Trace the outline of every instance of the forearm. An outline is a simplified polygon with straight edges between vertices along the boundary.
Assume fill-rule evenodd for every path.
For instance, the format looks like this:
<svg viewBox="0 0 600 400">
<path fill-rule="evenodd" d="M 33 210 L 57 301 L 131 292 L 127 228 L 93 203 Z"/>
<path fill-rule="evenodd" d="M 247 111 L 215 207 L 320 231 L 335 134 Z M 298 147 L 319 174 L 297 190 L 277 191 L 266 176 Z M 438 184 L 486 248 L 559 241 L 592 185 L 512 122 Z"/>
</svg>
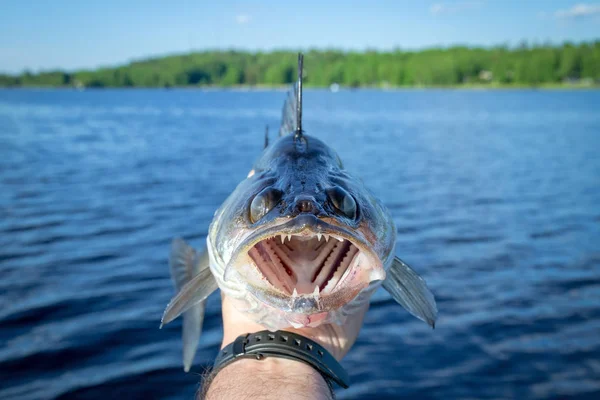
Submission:
<svg viewBox="0 0 600 400">
<path fill-rule="evenodd" d="M 329 400 L 333 399 L 330 388 L 323 377 L 312 367 L 301 362 L 280 358 L 269 357 L 262 360 L 247 359 L 235 361 L 218 372 L 211 382 L 207 382 L 209 386 L 204 398 L 208 400 L 251 399 L 297 400 L 306 399 Z"/>
</svg>

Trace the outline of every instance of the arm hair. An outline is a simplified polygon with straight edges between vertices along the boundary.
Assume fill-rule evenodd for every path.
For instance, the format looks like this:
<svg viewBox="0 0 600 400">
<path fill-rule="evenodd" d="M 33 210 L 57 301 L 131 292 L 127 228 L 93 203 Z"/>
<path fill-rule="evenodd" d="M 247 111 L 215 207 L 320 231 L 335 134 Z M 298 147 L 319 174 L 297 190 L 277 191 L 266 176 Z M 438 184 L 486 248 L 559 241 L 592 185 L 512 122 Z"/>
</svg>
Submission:
<svg viewBox="0 0 600 400">
<path fill-rule="evenodd" d="M 280 358 L 269 357 L 262 360 L 244 359 L 233 362 L 216 373 L 210 372 L 204 376 L 202 385 L 197 395 L 197 400 L 227 400 L 231 399 L 274 400 L 304 400 L 308 399 L 323 400 L 331 400 L 335 398 L 330 384 L 324 379 L 322 375 L 310 366 L 301 362 Z"/>
</svg>

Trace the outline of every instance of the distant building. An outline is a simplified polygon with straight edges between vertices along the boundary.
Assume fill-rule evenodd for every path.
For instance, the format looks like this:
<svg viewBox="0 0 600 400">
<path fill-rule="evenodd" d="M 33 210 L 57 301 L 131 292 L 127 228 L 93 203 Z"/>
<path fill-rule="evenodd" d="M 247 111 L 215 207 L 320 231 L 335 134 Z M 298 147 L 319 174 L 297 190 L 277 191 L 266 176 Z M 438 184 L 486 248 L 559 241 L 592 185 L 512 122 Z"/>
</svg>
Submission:
<svg viewBox="0 0 600 400">
<path fill-rule="evenodd" d="M 85 89 L 85 85 L 79 80 L 75 79 L 73 82 L 73 85 L 77 90 L 81 90 Z"/>
<path fill-rule="evenodd" d="M 479 80 L 487 82 L 489 82 L 493 79 L 493 75 L 492 71 L 486 70 L 481 70 L 478 76 Z"/>
</svg>

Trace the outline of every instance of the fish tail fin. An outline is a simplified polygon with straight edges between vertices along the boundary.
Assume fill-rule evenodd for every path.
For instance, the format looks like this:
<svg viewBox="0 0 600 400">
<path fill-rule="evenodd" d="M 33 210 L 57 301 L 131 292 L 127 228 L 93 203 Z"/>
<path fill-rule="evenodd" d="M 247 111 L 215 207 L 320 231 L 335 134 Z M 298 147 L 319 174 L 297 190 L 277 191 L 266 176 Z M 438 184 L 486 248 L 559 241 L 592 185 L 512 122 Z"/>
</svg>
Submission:
<svg viewBox="0 0 600 400">
<path fill-rule="evenodd" d="M 294 134 L 296 138 L 301 138 L 303 134 L 302 127 L 302 94 L 303 72 L 303 53 L 298 53 L 298 77 L 296 82 L 288 93 L 286 100 L 283 107 L 282 116 L 282 120 L 279 132 L 279 137 L 292 133 Z"/>
<path fill-rule="evenodd" d="M 410 313 L 414 316 L 424 321 L 434 329 L 438 311 L 434 296 L 427 286 L 424 280 L 403 261 L 396 257 L 391 266 L 383 283 L 383 287 L 390 293 L 392 297 Z"/>
<path fill-rule="evenodd" d="M 204 316 L 206 297 L 216 289 L 216 283 L 210 271 L 207 251 L 200 254 L 180 238 L 175 238 L 172 243 L 169 261 L 172 279 L 178 293 L 165 310 L 162 323 L 166 324 L 183 312 L 183 328 L 182 332 L 183 342 L 183 365 L 186 372 L 190 370 L 199 342 Z M 203 296 L 197 296 L 197 287 L 189 289 L 192 282 L 211 280 L 212 278 L 214 289 L 201 291 Z M 173 312 L 173 304 L 182 304 L 174 300 L 183 298 L 186 300 L 183 306 Z"/>
</svg>

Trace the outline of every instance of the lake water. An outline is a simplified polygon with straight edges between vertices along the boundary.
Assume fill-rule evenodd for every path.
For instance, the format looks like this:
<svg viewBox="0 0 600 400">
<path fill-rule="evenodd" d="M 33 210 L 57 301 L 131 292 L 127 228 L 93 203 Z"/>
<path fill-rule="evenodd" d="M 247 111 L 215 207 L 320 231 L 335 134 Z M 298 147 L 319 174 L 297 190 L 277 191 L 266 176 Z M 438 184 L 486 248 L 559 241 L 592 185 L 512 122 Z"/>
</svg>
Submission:
<svg viewBox="0 0 600 400">
<path fill-rule="evenodd" d="M 439 318 L 435 331 L 409 315 L 382 290 L 377 291 L 358 341 L 343 363 L 353 380 L 350 390 L 338 390 L 339 398 L 600 398 L 600 91 L 475 91 L 447 90 L 305 92 L 305 130 L 329 143 L 339 153 L 347 168 L 361 177 L 390 209 L 398 228 L 397 254 L 424 276 L 438 300 Z M 159 331 L 160 316 L 173 293 L 167 262 L 171 237 L 181 236 L 199 248 L 203 243 L 214 211 L 249 170 L 262 149 L 265 124 L 277 131 L 284 91 L 117 90 L 94 91 L 0 90 L 0 399 L 193 398 L 201 373 L 215 358 L 221 338 L 219 296 L 210 297 L 201 344 L 192 373 L 184 374 L 181 365 L 180 319 Z"/>
</svg>

